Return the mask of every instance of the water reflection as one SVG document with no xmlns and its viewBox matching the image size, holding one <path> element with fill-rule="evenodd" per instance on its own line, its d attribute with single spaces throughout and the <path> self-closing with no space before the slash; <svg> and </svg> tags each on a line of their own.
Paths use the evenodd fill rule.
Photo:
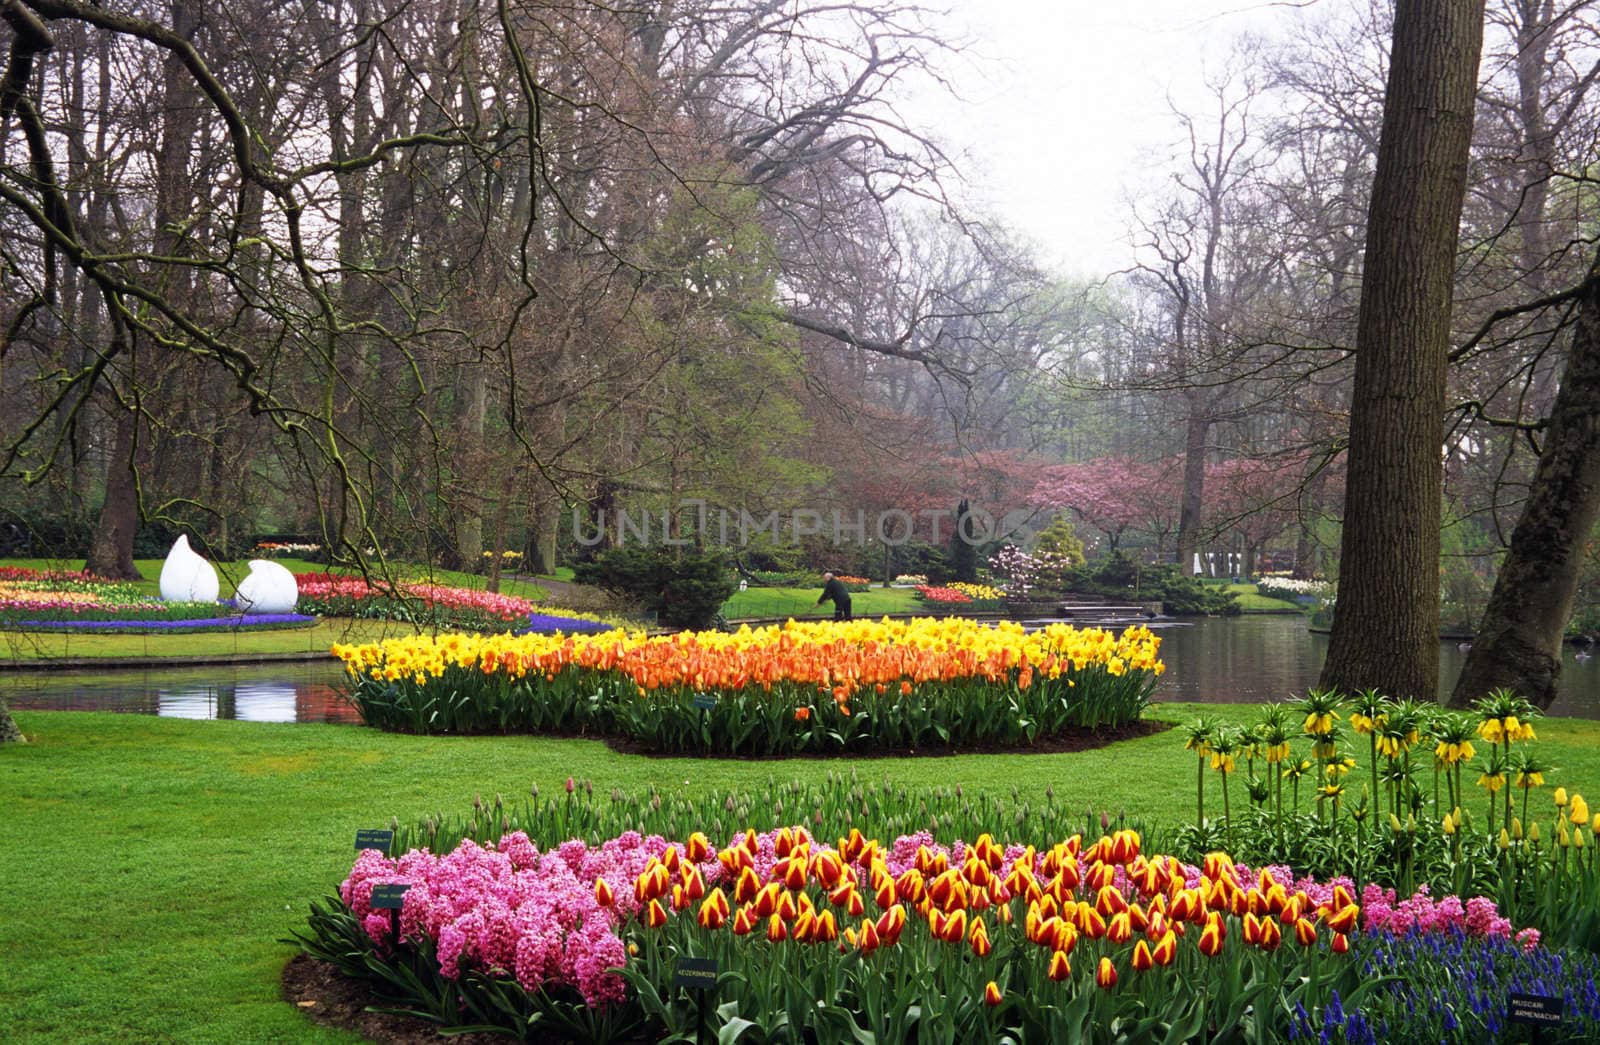
<svg viewBox="0 0 1600 1045">
<path fill-rule="evenodd" d="M 0 672 L 0 690 L 15 710 L 94 710 L 195 719 L 231 719 L 262 722 L 360 722 L 359 714 L 341 697 L 342 667 L 336 661 L 283 662 L 154 670 L 120 670 L 95 673 L 73 672 Z"/>
<path fill-rule="evenodd" d="M 1309 633 L 1304 617 L 1285 615 L 1252 615 L 1238 618 L 1198 620 L 1187 626 L 1161 629 L 1161 655 L 1167 668 L 1157 688 L 1156 699 L 1219 703 L 1262 702 L 1300 695 L 1316 685 L 1327 650 L 1327 635 Z M 1565 651 L 1559 694 L 1549 713 L 1600 720 L 1600 672 L 1596 658 L 1576 656 L 1570 645 Z M 1440 642 L 1440 677 L 1444 692 L 1449 693 L 1465 662 L 1467 651 L 1454 641 Z"/>
</svg>

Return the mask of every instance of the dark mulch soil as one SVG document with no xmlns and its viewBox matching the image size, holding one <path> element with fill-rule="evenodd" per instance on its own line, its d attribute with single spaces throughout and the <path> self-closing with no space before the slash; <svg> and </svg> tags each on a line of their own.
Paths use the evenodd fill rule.
<svg viewBox="0 0 1600 1045">
<path fill-rule="evenodd" d="M 300 953 L 289 962 L 282 977 L 283 996 L 315 1022 L 353 1032 L 373 1041 L 394 1045 L 504 1045 L 511 1037 L 484 1033 L 441 1035 L 436 1024 L 417 1017 L 365 1011 L 371 1006 L 384 1007 L 384 1003 L 361 981 L 343 976 L 332 964 Z"/>
<path fill-rule="evenodd" d="M 995 742 L 962 746 L 934 745 L 912 749 L 876 749 L 868 751 L 846 751 L 777 755 L 731 754 L 712 752 L 687 754 L 660 752 L 635 741 L 619 737 L 590 737 L 603 740 L 618 753 L 648 757 L 726 759 L 749 761 L 781 761 L 787 759 L 826 759 L 839 758 L 851 760 L 985 754 L 1059 754 L 1095 749 L 1117 742 L 1154 735 L 1173 728 L 1173 723 L 1156 720 L 1140 720 L 1117 727 L 1107 727 L 1096 730 L 1080 730 L 1041 739 L 1032 745 Z"/>
</svg>

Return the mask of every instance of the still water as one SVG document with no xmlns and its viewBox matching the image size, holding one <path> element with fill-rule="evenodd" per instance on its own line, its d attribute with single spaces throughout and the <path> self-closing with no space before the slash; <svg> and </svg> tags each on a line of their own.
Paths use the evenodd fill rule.
<svg viewBox="0 0 1600 1045">
<path fill-rule="evenodd" d="M 0 673 L 0 691 L 14 710 L 95 710 L 200 719 L 230 719 L 267 722 L 360 722 L 359 714 L 340 696 L 344 673 L 342 664 L 331 659 L 309 662 L 280 662 L 151 670 L 128 669 L 98 672 L 14 671 Z"/>
<path fill-rule="evenodd" d="M 1221 703 L 1264 702 L 1302 695 L 1316 685 L 1326 653 L 1328 636 L 1309 632 L 1304 618 L 1296 615 L 1251 615 L 1242 617 L 1201 619 L 1181 626 L 1160 629 L 1161 657 L 1167 668 L 1158 685 L 1155 699 Z M 1559 695 L 1550 709 L 1550 714 L 1600 720 L 1600 657 L 1579 659 L 1570 645 L 1565 649 Z M 1467 653 L 1454 641 L 1440 642 L 1440 675 L 1444 692 L 1448 694 L 1464 664 Z"/>
<path fill-rule="evenodd" d="M 96 710 L 196 718 L 283 722 L 359 722 L 359 715 L 340 697 L 344 676 L 342 665 L 331 659 L 320 661 L 81 673 L 26 671 L 0 672 L 0 694 L 17 710 Z M 1326 650 L 1327 636 L 1310 633 L 1302 616 L 1268 615 L 1202 620 L 1160 629 L 1166 671 L 1157 687 L 1156 700 L 1208 702 L 1262 702 L 1298 696 L 1316 684 Z M 1600 659 L 1579 659 L 1567 648 L 1560 694 L 1550 713 L 1600 720 Z M 1448 692 L 1466 657 L 1453 641 L 1440 643 L 1441 675 Z"/>
</svg>

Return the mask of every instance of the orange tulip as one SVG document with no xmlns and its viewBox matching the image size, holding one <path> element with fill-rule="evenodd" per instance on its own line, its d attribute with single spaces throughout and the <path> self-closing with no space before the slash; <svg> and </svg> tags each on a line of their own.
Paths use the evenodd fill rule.
<svg viewBox="0 0 1600 1045">
<path fill-rule="evenodd" d="M 897 942 L 907 922 L 907 915 L 903 906 L 896 904 L 880 915 L 875 926 L 878 935 L 886 945 L 892 945 Z"/>
<path fill-rule="evenodd" d="M 734 896 L 735 902 L 744 903 L 752 901 L 760 893 L 762 886 L 759 879 L 751 866 L 746 865 L 741 870 L 736 883 Z"/>
<path fill-rule="evenodd" d="M 712 851 L 709 840 L 702 832 L 696 831 L 691 834 L 686 844 L 686 854 L 689 860 L 696 864 L 705 862 L 709 857 Z"/>
<path fill-rule="evenodd" d="M 647 911 L 647 925 L 651 928 L 658 928 L 666 924 L 668 918 L 667 913 L 660 903 L 658 899 L 651 899 Z"/>
<path fill-rule="evenodd" d="M 1101 957 L 1096 973 L 1096 984 L 1102 988 L 1107 989 L 1115 986 L 1118 978 L 1116 968 L 1109 957 Z"/>
<path fill-rule="evenodd" d="M 1122 894 L 1114 885 L 1107 885 L 1098 891 L 1095 906 L 1096 911 L 1105 917 L 1109 918 L 1117 914 L 1127 911 L 1129 906 Z"/>
<path fill-rule="evenodd" d="M 713 930 L 719 929 L 725 922 L 728 916 L 727 903 L 719 889 L 705 899 L 701 904 L 698 910 L 697 921 L 702 927 Z"/>
<path fill-rule="evenodd" d="M 795 721 L 800 722 L 805 722 L 810 718 L 811 710 L 809 706 L 802 706 L 795 709 L 794 714 Z"/>
<path fill-rule="evenodd" d="M 595 881 L 594 895 L 596 903 L 603 908 L 609 908 L 614 905 L 615 901 L 614 893 L 606 879 L 598 876 Z"/>
<path fill-rule="evenodd" d="M 1261 924 L 1261 932 L 1258 944 L 1263 950 L 1272 951 L 1278 948 L 1282 940 L 1282 931 L 1279 922 L 1268 917 Z"/>
<path fill-rule="evenodd" d="M 837 939 L 838 933 L 836 921 L 832 911 L 825 909 L 817 915 L 811 938 L 815 942 L 829 942 Z"/>
<path fill-rule="evenodd" d="M 771 942 L 781 942 L 788 937 L 789 931 L 785 922 L 778 914 L 774 913 L 768 918 L 767 923 L 766 937 Z"/>
<path fill-rule="evenodd" d="M 793 921 L 797 914 L 799 909 L 794 898 L 795 894 L 785 891 L 779 891 L 776 904 L 773 913 L 787 922 Z"/>
<path fill-rule="evenodd" d="M 1209 957 L 1214 957 L 1222 952 L 1226 934 L 1226 929 L 1220 915 L 1212 911 L 1207 917 L 1201 935 L 1198 946 L 1201 953 Z"/>
<path fill-rule="evenodd" d="M 813 911 L 807 910 L 800 912 L 794 923 L 793 932 L 793 938 L 798 942 L 810 942 L 816 922 L 816 916 Z"/>
<path fill-rule="evenodd" d="M 1110 920 L 1106 933 L 1106 938 L 1116 944 L 1123 944 L 1133 937 L 1133 931 L 1130 915 L 1126 912 L 1114 915 Z"/>
<path fill-rule="evenodd" d="M 746 935 L 752 931 L 757 921 L 757 917 L 752 907 L 747 905 L 741 907 L 734 916 L 732 930 L 737 935 Z"/>
<path fill-rule="evenodd" d="M 1150 969 L 1155 965 L 1153 956 L 1145 941 L 1141 939 L 1135 945 L 1131 960 L 1131 965 L 1134 970 L 1142 972 Z"/>
<path fill-rule="evenodd" d="M 1003 995 L 997 984 L 993 981 L 989 981 L 986 985 L 985 989 L 984 998 L 986 1004 L 991 1007 L 999 1006 L 1003 1000 Z"/>
<path fill-rule="evenodd" d="M 1105 936 L 1107 932 L 1107 925 L 1105 921 L 1095 909 L 1087 904 L 1080 904 L 1077 909 L 1076 925 L 1081 932 L 1092 939 L 1099 939 Z"/>
<path fill-rule="evenodd" d="M 1067 952 L 1058 950 L 1053 952 L 1049 964 L 1048 975 L 1049 979 L 1055 982 L 1061 982 L 1071 978 L 1071 966 Z"/>
<path fill-rule="evenodd" d="M 1346 933 L 1356 926 L 1360 912 L 1359 905 L 1351 902 L 1324 919 L 1326 925 L 1335 933 Z"/>
<path fill-rule="evenodd" d="M 895 905 L 898 901 L 896 880 L 886 875 L 875 891 L 875 902 L 880 909 L 885 910 Z"/>
<path fill-rule="evenodd" d="M 1350 944 L 1347 936 L 1342 933 L 1334 934 L 1331 944 L 1331 949 L 1333 953 L 1342 955 L 1348 953 L 1350 949 Z"/>
<path fill-rule="evenodd" d="M 1315 943 L 1317 936 L 1317 931 L 1315 926 L 1309 919 L 1299 918 L 1294 922 L 1294 934 L 1297 943 L 1303 946 L 1309 946 Z"/>
<path fill-rule="evenodd" d="M 1159 940 L 1152 952 L 1152 956 L 1157 964 L 1161 966 L 1170 965 L 1175 959 L 1177 944 L 1177 936 L 1169 929 Z"/>
<path fill-rule="evenodd" d="M 984 923 L 980 917 L 973 920 L 971 931 L 968 937 L 968 942 L 974 954 L 980 958 L 988 956 L 992 950 L 992 944 L 986 930 Z"/>
<path fill-rule="evenodd" d="M 1075 947 L 1079 937 L 1077 929 L 1069 923 L 1056 920 L 1055 929 L 1051 943 L 1054 949 L 1069 955 Z"/>
<path fill-rule="evenodd" d="M 869 920 L 862 924 L 858 940 L 859 948 L 863 955 L 870 954 L 881 946 L 882 942 L 879 932 L 875 924 Z"/>
<path fill-rule="evenodd" d="M 902 681 L 900 687 L 900 692 L 903 697 L 912 695 L 912 684 L 908 681 Z M 997 1004 L 998 1002 L 993 1003 Z"/>
</svg>

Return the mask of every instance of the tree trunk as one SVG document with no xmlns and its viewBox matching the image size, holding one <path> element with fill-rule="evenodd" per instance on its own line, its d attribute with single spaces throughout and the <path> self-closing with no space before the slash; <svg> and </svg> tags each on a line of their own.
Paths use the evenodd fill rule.
<svg viewBox="0 0 1600 1045">
<path fill-rule="evenodd" d="M 1583 547 L 1600 514 L 1600 259 L 1598 255 L 1580 302 L 1572 344 L 1533 483 L 1465 665 L 1449 703 L 1462 708 L 1491 689 L 1512 688 L 1542 709 L 1553 702 L 1561 669 L 1561 644 L 1578 585 Z"/>
<path fill-rule="evenodd" d="M 11 743 L 26 743 L 25 738 L 16 725 L 8 707 L 3 698 L 0 698 L 0 744 Z"/>
<path fill-rule="evenodd" d="M 1175 560 L 1184 574 L 1189 571 L 1194 554 L 1199 548 L 1201 514 L 1203 509 L 1205 466 L 1207 443 L 1211 422 L 1197 402 L 1191 401 L 1186 427 L 1184 469 Z"/>
<path fill-rule="evenodd" d="M 138 495 L 133 463 L 134 419 L 133 414 L 123 411 L 115 420 L 115 440 L 107 467 L 104 499 L 85 567 L 88 572 L 98 576 L 122 580 L 142 579 L 133 562 L 133 541 L 138 525 Z"/>
<path fill-rule="evenodd" d="M 1438 690 L 1439 539 L 1442 487 L 1441 447 L 1455 258 L 1465 185 L 1483 27 L 1483 0 L 1398 0 L 1384 119 L 1367 229 L 1367 250 L 1359 316 L 1338 603 L 1320 687 L 1348 693 L 1373 686 L 1394 697 L 1435 698 Z"/>
</svg>

